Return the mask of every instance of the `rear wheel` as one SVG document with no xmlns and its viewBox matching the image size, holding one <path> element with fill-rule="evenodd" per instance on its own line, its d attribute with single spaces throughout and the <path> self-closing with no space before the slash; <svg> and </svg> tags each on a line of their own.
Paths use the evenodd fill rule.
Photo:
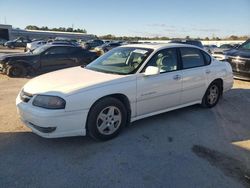
<svg viewBox="0 0 250 188">
<path fill-rule="evenodd" d="M 210 108 L 215 106 L 218 102 L 222 93 L 222 87 L 220 83 L 218 82 L 214 82 L 212 83 L 211 83 L 206 92 L 203 98 L 202 102 L 202 106 Z"/>
<path fill-rule="evenodd" d="M 24 66 L 20 65 L 11 65 L 7 67 L 6 74 L 11 77 L 17 77 L 26 76 L 27 72 L 27 71 Z"/>
<path fill-rule="evenodd" d="M 125 125 L 126 124 L 127 114 L 126 110 L 122 102 L 117 99 L 111 97 L 107 97 L 97 102 L 91 109 L 89 113 L 87 124 L 87 126 L 88 134 L 93 138 L 99 140 L 108 140 L 113 138 L 117 136 Z"/>
</svg>

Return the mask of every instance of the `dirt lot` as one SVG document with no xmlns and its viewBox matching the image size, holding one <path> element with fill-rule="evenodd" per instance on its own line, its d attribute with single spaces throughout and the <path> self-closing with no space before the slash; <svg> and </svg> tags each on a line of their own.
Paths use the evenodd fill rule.
<svg viewBox="0 0 250 188">
<path fill-rule="evenodd" d="M 65 138 L 57 139 L 45 139 L 35 135 L 20 122 L 16 114 L 15 101 L 18 91 L 29 79 L 13 79 L 0 75 L 0 155 L 0 187 L 103 187 L 202 187 L 218 187 L 222 188 L 249 187 L 250 181 L 250 82 L 236 81 L 232 90 L 226 93 L 218 105 L 212 109 L 203 109 L 197 105 L 159 115 L 138 121 L 127 127 L 119 137 L 107 142 L 96 142 L 86 137 Z"/>
<path fill-rule="evenodd" d="M 10 53 L 20 53 L 24 52 L 24 48 L 19 48 L 11 49 L 6 47 L 0 46 L 0 55 L 2 55 Z"/>
</svg>

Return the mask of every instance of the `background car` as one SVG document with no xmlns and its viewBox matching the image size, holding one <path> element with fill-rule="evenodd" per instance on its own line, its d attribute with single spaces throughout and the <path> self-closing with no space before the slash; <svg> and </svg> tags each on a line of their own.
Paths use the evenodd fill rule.
<svg viewBox="0 0 250 188">
<path fill-rule="evenodd" d="M 231 64 L 235 78 L 237 78 L 250 81 L 250 39 L 249 39 L 237 48 L 230 50 L 224 53 L 225 57 L 226 62 L 227 61 Z"/>
<path fill-rule="evenodd" d="M 50 42 L 47 44 L 58 45 L 67 45 L 76 46 L 80 47 L 81 46 L 77 43 L 72 41 L 61 41 L 55 40 Z"/>
<path fill-rule="evenodd" d="M 81 65 L 85 65 L 97 58 L 97 53 L 88 51 L 80 47 L 71 46 L 67 45 L 44 45 L 37 48 L 33 51 L 29 53 L 12 54 L 0 56 L 0 71 L 12 77 L 19 77 L 24 76 L 28 74 L 31 74 L 43 72 L 47 72 L 59 69 Z"/>
<path fill-rule="evenodd" d="M 6 39 L 0 38 L 0 45 L 4 46 L 4 44 L 8 41 Z"/>
<path fill-rule="evenodd" d="M 204 50 L 205 50 L 209 53 L 211 53 L 212 50 L 218 47 L 215 45 L 204 45 Z"/>
<path fill-rule="evenodd" d="M 3 45 L 9 48 L 13 48 L 11 49 L 18 47 L 26 47 L 27 43 L 31 42 L 31 41 L 30 39 L 18 38 L 12 41 L 8 41 Z"/>
<path fill-rule="evenodd" d="M 232 70 L 229 63 L 216 60 L 203 50 L 194 46 L 179 44 L 138 44 L 118 47 L 108 52 L 85 67 L 76 67 L 42 75 L 28 82 L 22 89 L 17 97 L 16 102 L 19 114 L 24 123 L 35 133 L 43 137 L 50 138 L 73 136 L 83 136 L 87 134 L 97 140 L 108 140 L 117 136 L 128 123 L 157 114 L 184 107 L 196 104 L 200 104 L 205 107 L 210 108 L 215 106 L 224 92 L 232 88 L 233 82 Z"/>
<path fill-rule="evenodd" d="M 122 43 L 116 42 L 109 42 L 111 43 L 106 43 L 102 45 L 95 48 L 95 51 L 100 55 L 101 55 L 111 50 L 112 49 L 122 45 Z"/>
<path fill-rule="evenodd" d="M 105 43 L 101 40 L 97 39 L 93 40 L 91 40 L 83 43 L 83 47 L 88 50 L 93 49 L 98 46 L 102 45 Z"/>
<path fill-rule="evenodd" d="M 29 51 L 27 52 L 32 51 L 41 46 L 46 44 L 47 42 L 43 40 L 39 40 L 41 41 L 35 41 L 28 43 L 27 44 L 25 50 L 25 51 Z"/>
<path fill-rule="evenodd" d="M 234 46 L 230 44 L 222 44 L 222 45 L 216 48 L 211 49 L 211 51 L 210 51 L 213 57 L 219 60 L 223 60 L 224 59 L 224 55 L 223 55 L 225 52 L 230 50 L 234 48 Z"/>
<path fill-rule="evenodd" d="M 197 40 L 187 39 L 176 39 L 169 42 L 171 43 L 175 43 L 186 44 L 193 45 L 198 47 L 203 48 L 203 43 L 202 45 L 201 41 Z"/>
</svg>

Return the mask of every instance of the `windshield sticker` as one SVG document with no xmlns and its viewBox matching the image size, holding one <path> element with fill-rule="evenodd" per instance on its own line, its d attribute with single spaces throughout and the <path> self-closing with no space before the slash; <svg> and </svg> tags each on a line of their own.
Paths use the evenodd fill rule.
<svg viewBox="0 0 250 188">
<path fill-rule="evenodd" d="M 145 50 L 139 49 L 136 49 L 132 52 L 136 53 L 145 54 L 149 51 Z"/>
</svg>

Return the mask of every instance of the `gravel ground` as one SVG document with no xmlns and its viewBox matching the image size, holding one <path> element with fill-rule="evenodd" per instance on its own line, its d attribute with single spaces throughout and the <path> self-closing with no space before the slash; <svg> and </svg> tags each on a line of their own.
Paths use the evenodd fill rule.
<svg viewBox="0 0 250 188">
<path fill-rule="evenodd" d="M 15 99 L 19 90 L 29 79 L 10 78 L 0 75 L 0 155 L 0 187 L 131 187 L 211 187 L 230 188 L 249 187 L 250 152 L 249 148 L 250 132 L 250 82 L 235 81 L 233 89 L 225 94 L 219 104 L 214 109 L 203 109 L 197 105 L 159 115 L 135 122 L 124 130 L 120 136 L 110 141 L 104 142 L 96 142 L 87 137 L 81 137 L 54 139 L 44 139 L 34 134 L 20 122 L 16 114 Z"/>
</svg>

